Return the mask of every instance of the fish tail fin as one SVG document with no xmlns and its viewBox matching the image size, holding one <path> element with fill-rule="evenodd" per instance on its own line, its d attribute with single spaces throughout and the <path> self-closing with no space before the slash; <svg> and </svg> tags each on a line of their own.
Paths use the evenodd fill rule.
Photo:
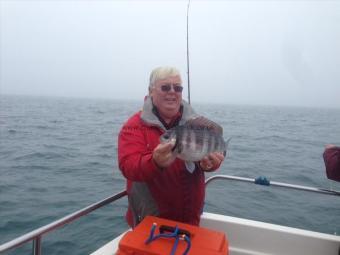
<svg viewBox="0 0 340 255">
<path fill-rule="evenodd" d="M 225 143 L 225 148 L 223 152 L 224 157 L 226 157 L 227 153 L 227 148 L 228 150 L 229 143 L 232 138 L 231 136 Z"/>
<path fill-rule="evenodd" d="M 230 140 L 231 142 L 232 137 L 231 137 L 226 141 L 225 146 L 226 144 L 226 148 L 227 150 Z"/>
</svg>

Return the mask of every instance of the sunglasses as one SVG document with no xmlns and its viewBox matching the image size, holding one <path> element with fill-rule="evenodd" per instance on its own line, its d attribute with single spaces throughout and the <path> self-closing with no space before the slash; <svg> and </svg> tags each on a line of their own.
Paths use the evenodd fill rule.
<svg viewBox="0 0 340 255">
<path fill-rule="evenodd" d="M 163 92 L 169 92 L 171 89 L 171 84 L 163 84 L 165 85 L 161 85 L 161 87 L 160 87 Z M 181 93 L 183 91 L 183 87 L 182 86 L 173 84 L 172 86 L 174 91 L 178 93 Z"/>
</svg>

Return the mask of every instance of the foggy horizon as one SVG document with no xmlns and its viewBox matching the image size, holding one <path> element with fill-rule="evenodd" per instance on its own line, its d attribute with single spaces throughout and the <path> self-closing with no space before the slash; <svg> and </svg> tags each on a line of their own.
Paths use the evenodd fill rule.
<svg viewBox="0 0 340 255">
<path fill-rule="evenodd" d="M 153 68 L 163 65 L 177 67 L 181 72 L 184 88 L 183 99 L 187 100 L 186 31 L 186 21 L 187 1 L 40 1 L 0 1 L 0 94 L 19 95 L 130 100 L 142 102 L 147 92 L 149 75 Z M 192 103 L 236 105 L 263 105 L 323 108 L 340 108 L 340 42 L 340 1 L 300 1 L 296 2 L 275 0 L 269 1 L 214 1 L 192 0 L 189 12 L 189 47 L 191 98 Z"/>
<path fill-rule="evenodd" d="M 7 94 L 1 93 L 0 96 L 7 97 L 21 97 L 36 98 L 58 100 L 86 100 L 118 102 L 132 102 L 138 104 L 138 102 L 141 108 L 145 99 L 141 98 L 120 98 L 108 97 L 102 96 L 104 97 L 87 96 L 79 97 L 81 96 L 61 95 L 50 95 L 28 94 Z M 261 107 L 294 108 L 319 109 L 339 110 L 340 107 L 334 106 L 325 106 L 291 105 L 270 104 L 252 103 L 254 104 L 248 103 L 238 103 L 220 102 L 202 101 L 196 100 L 191 98 L 191 105 L 196 106 L 202 106 L 206 105 L 213 106 L 225 106 L 248 107 Z M 188 102 L 188 98 L 182 98 L 187 102 Z"/>
</svg>

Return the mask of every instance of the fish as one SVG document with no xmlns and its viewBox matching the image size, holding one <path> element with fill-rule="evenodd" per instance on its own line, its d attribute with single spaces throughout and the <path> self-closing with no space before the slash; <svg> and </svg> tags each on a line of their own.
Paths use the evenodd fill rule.
<svg viewBox="0 0 340 255">
<path fill-rule="evenodd" d="M 174 143 L 172 150 L 176 157 L 188 162 L 194 162 L 199 161 L 208 154 L 212 152 L 221 152 L 225 157 L 229 142 L 231 138 L 229 138 L 226 143 L 223 137 L 223 128 L 216 123 L 200 115 L 199 117 L 189 120 L 182 125 L 179 125 L 166 131 L 166 132 L 161 135 L 160 139 L 161 143 L 166 143 L 170 142 Z"/>
</svg>

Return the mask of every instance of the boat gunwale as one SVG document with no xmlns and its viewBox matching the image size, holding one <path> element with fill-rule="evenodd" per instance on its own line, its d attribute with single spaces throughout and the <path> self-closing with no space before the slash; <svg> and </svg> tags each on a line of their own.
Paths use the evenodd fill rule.
<svg viewBox="0 0 340 255">
<path fill-rule="evenodd" d="M 32 254 L 37 255 L 41 255 L 41 239 L 43 235 L 74 221 L 75 220 L 90 213 L 91 212 L 117 200 L 127 195 L 127 191 L 124 190 L 95 203 L 68 215 L 53 222 L 36 229 L 14 239 L 5 243 L 0 245 L 0 253 L 10 250 L 30 241 L 33 241 L 33 250 Z M 340 196 L 340 192 L 336 191 L 304 186 L 296 185 L 285 183 L 272 182 L 274 187 L 281 187 L 300 190 L 301 191 L 307 191 L 321 193 L 323 194 Z M 233 180 L 240 181 L 268 186 L 270 186 L 265 184 L 256 183 L 256 179 L 247 178 L 243 177 L 226 175 L 213 175 L 205 180 L 205 186 L 207 186 L 210 182 L 218 180 Z"/>
</svg>

